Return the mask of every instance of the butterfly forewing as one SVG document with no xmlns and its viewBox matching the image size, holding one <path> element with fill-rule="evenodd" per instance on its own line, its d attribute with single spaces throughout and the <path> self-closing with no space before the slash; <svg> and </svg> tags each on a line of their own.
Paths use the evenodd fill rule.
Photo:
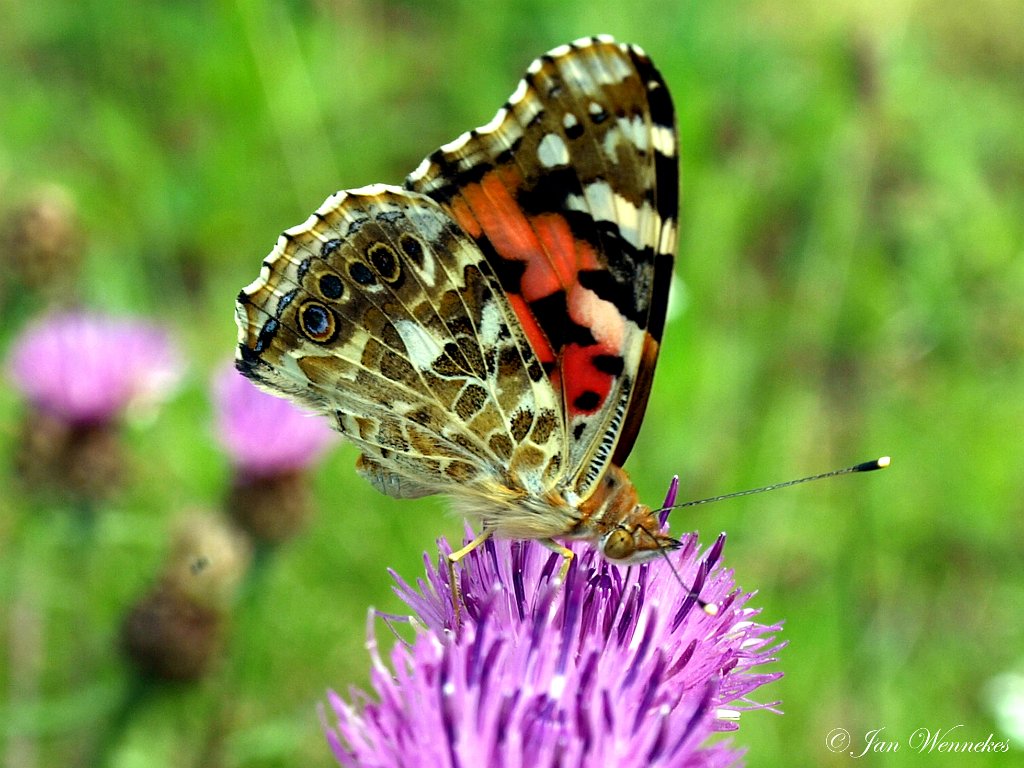
<svg viewBox="0 0 1024 768">
<path fill-rule="evenodd" d="M 668 91 L 654 67 L 639 49 L 598 37 L 562 47 L 535 61 L 509 101 L 486 126 L 463 135 L 428 157 L 405 185 L 436 198 L 475 241 L 493 266 L 537 354 L 562 398 L 569 440 L 567 488 L 586 498 L 610 461 L 621 465 L 631 448 L 644 411 L 663 325 L 676 238 L 675 226 L 678 204 L 677 146 L 674 113 Z"/>
</svg>

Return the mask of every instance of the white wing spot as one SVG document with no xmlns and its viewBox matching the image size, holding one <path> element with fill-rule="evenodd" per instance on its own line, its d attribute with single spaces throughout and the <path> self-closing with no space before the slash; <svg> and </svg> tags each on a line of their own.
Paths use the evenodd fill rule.
<svg viewBox="0 0 1024 768">
<path fill-rule="evenodd" d="M 549 168 L 557 166 L 563 166 L 569 163 L 569 155 L 567 147 L 561 137 L 558 134 L 548 133 L 541 141 L 538 147 L 538 158 L 542 166 Z"/>
<path fill-rule="evenodd" d="M 425 259 L 424 265 L 419 271 L 420 276 L 423 281 L 428 287 L 432 288 L 436 287 L 437 281 L 436 260 L 431 253 L 430 257 Z"/>
<path fill-rule="evenodd" d="M 408 358 L 416 368 L 422 371 L 429 370 L 434 362 L 442 353 L 442 349 L 423 327 L 409 320 L 398 320 L 393 324 L 407 350 Z"/>
<path fill-rule="evenodd" d="M 494 346 L 498 344 L 502 330 L 503 324 L 503 319 L 499 308 L 496 302 L 488 302 L 483 308 L 481 315 L 481 320 L 480 327 L 478 331 L 481 341 L 488 346 Z"/>
<path fill-rule="evenodd" d="M 410 174 L 409 178 L 413 181 L 418 181 L 424 178 L 429 170 L 431 165 L 429 158 L 424 158 L 417 168 Z"/>
<path fill-rule="evenodd" d="M 674 221 L 664 221 L 661 231 L 661 237 L 658 246 L 659 253 L 674 253 L 677 247 L 676 230 Z"/>
<path fill-rule="evenodd" d="M 584 196 L 574 195 L 567 196 L 567 208 L 588 213 L 596 220 L 613 222 L 617 225 L 623 238 L 635 248 L 641 248 L 647 243 L 642 243 L 640 232 L 641 220 L 650 222 L 653 212 L 645 202 L 639 209 L 625 197 L 614 193 L 611 187 L 606 181 L 588 183 L 584 188 Z"/>
<path fill-rule="evenodd" d="M 471 139 L 469 132 L 464 132 L 455 139 L 441 146 L 441 150 L 447 153 L 455 153 L 462 149 Z"/>
<path fill-rule="evenodd" d="M 658 125 L 652 125 L 651 130 L 651 137 L 654 148 L 660 153 L 665 156 L 672 157 L 676 154 L 676 142 L 674 132 L 669 128 Z"/>
<path fill-rule="evenodd" d="M 525 79 L 520 79 L 515 90 L 509 99 L 509 103 L 514 105 L 524 98 L 528 89 L 528 85 Z"/>
<path fill-rule="evenodd" d="M 481 134 L 491 133 L 500 129 L 509 111 L 503 107 L 502 107 L 488 123 L 478 128 L 477 132 Z"/>
<path fill-rule="evenodd" d="M 625 118 L 621 118 L 617 120 L 618 128 L 627 139 L 630 142 L 639 150 L 645 152 L 649 149 L 649 141 L 650 135 L 647 129 L 647 125 L 641 116 L 637 115 L 631 119 Z"/>
<path fill-rule="evenodd" d="M 568 130 L 574 127 L 578 124 L 578 121 L 574 114 L 570 113 L 566 113 L 563 118 L 563 127 Z"/>
</svg>

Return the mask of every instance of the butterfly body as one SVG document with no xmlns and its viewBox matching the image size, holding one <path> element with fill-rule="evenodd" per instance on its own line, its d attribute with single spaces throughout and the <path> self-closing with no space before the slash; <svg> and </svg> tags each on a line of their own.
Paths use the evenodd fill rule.
<svg viewBox="0 0 1024 768">
<path fill-rule="evenodd" d="M 481 521 L 487 534 L 526 539 L 581 538 L 595 541 L 609 559 L 636 562 L 676 545 L 638 496 L 621 465 L 633 444 L 646 403 L 662 330 L 675 241 L 678 180 L 674 115 L 665 84 L 641 50 L 603 38 L 593 38 L 556 49 L 533 63 L 516 91 L 491 122 L 437 149 L 399 187 L 376 185 L 333 194 L 305 223 L 286 231 L 264 263 L 260 277 L 240 293 L 235 314 L 239 325 L 238 369 L 257 383 L 325 414 L 362 452 L 356 469 L 380 491 L 398 499 L 447 493 L 460 511 Z"/>
</svg>

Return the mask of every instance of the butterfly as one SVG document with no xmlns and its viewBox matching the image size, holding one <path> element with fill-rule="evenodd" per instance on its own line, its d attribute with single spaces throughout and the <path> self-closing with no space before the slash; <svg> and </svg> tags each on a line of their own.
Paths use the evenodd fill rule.
<svg viewBox="0 0 1024 768">
<path fill-rule="evenodd" d="M 237 296 L 237 369 L 262 387 L 322 413 L 361 451 L 356 470 L 378 490 L 397 499 L 446 493 L 459 511 L 482 524 L 482 534 L 450 558 L 454 562 L 490 536 L 540 540 L 565 556 L 563 576 L 573 554 L 556 539 L 590 540 L 613 563 L 639 563 L 679 546 L 645 505 L 622 467 L 637 436 L 647 402 L 665 320 L 674 255 L 679 197 L 677 132 L 672 101 L 664 81 L 642 49 L 600 35 L 557 47 L 533 62 L 511 96 L 488 124 L 460 135 L 428 156 L 400 187 L 377 184 L 335 193 L 304 223 L 282 233 L 258 277 Z"/>
</svg>

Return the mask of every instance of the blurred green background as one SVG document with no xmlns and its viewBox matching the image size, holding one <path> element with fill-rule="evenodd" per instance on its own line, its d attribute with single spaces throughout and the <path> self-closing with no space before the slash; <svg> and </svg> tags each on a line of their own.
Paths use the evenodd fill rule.
<svg viewBox="0 0 1024 768">
<path fill-rule="evenodd" d="M 0 199 L 5 213 L 39 194 L 62 194 L 74 205 L 84 238 L 81 282 L 28 291 L 0 286 L 0 351 L 50 299 L 76 296 L 92 308 L 145 314 L 169 324 L 190 358 L 186 386 L 155 420 L 128 429 L 136 476 L 83 544 L 62 510 L 27 507 L 6 491 L 0 501 L 0 680 L 31 689 L 0 702 L 4 766 L 73 765 L 119 704 L 126 678 L 114 646 L 121 614 L 151 583 L 168 551 L 168 532 L 186 512 L 220 506 L 230 471 L 212 436 L 209 373 L 234 352 L 233 301 L 283 229 L 302 221 L 335 189 L 401 180 L 431 149 L 493 116 L 531 59 L 560 42 L 600 32 L 643 45 L 662 71 L 676 99 L 683 150 L 683 202 L 676 296 L 645 427 L 628 466 L 645 500 L 658 503 L 672 474 L 681 474 L 685 499 L 718 494 L 892 454 L 890 470 L 716 504 L 676 516 L 675 530 L 699 529 L 704 543 L 727 530 L 726 561 L 769 623 L 784 619 L 783 679 L 755 695 L 783 700 L 784 717 L 758 711 L 744 716 L 736 740 L 749 747 L 748 765 L 847 765 L 851 757 L 827 751 L 824 737 L 835 727 L 904 742 L 900 753 L 865 757 L 870 765 L 1022 765 L 1021 741 L 1007 754 L 918 756 L 905 742 L 916 728 L 957 729 L 956 739 L 1005 740 L 1024 731 L 1024 523 L 1024 38 L 1016 0 L 661 2 L 397 2 L 60 2 L 7 6 L 0 36 Z M 209 682 L 172 688 L 136 711 L 110 753 L 115 765 L 331 766 L 315 711 L 325 688 L 365 684 L 369 666 L 364 644 L 368 606 L 399 612 L 386 567 L 413 579 L 436 536 L 461 532 L 442 501 L 397 502 L 378 495 L 352 472 L 355 451 L 336 450 L 315 475 L 318 516 L 271 563 L 257 598 L 235 622 L 226 656 Z M 7 385 L 0 391 L 0 434 L 5 490 L 23 405 Z M 37 616 L 30 638 L 12 606 L 27 603 Z"/>
</svg>

